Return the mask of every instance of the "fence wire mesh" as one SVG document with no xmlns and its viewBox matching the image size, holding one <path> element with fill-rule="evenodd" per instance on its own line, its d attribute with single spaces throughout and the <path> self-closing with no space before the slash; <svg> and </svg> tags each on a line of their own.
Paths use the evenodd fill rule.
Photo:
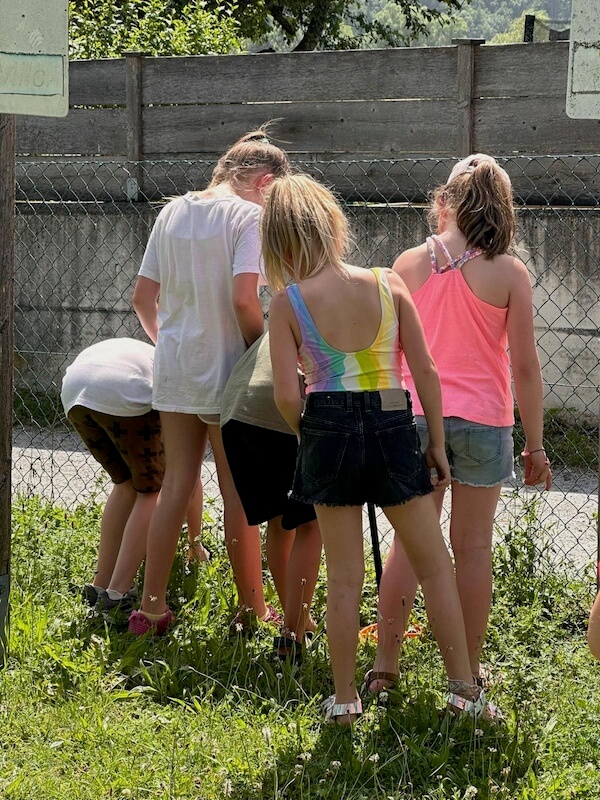
<svg viewBox="0 0 600 800">
<path fill-rule="evenodd" d="M 106 495 L 106 478 L 69 428 L 60 405 L 60 385 L 66 367 L 83 348 L 104 338 L 127 336 L 146 338 L 131 307 L 132 290 L 150 229 L 165 198 L 207 185 L 214 163 L 197 161 L 144 163 L 39 160 L 18 162 L 15 285 L 15 377 L 13 491 L 41 495 L 70 507 Z M 499 159 L 513 179 L 519 219 L 518 244 L 532 277 L 536 332 L 545 385 L 546 445 L 555 472 L 553 491 L 541 494 L 520 488 L 520 451 L 524 443 L 518 423 L 515 430 L 516 480 L 504 486 L 497 516 L 497 537 L 527 519 L 531 531 L 531 503 L 536 500 L 536 546 L 558 560 L 585 570 L 597 555 L 599 371 L 600 287 L 600 156 L 540 156 Z M 354 234 L 353 262 L 367 267 L 390 266 L 399 252 L 422 242 L 427 234 L 426 207 L 428 192 L 446 179 L 453 160 L 429 158 L 392 161 L 359 161 L 297 162 L 298 168 L 309 172 L 334 189 L 343 200 Z M 219 498 L 215 469 L 209 455 L 203 475 L 207 497 Z M 384 552 L 391 542 L 391 531 L 380 514 L 377 525 Z M 447 529 L 449 504 L 442 515 Z"/>
</svg>

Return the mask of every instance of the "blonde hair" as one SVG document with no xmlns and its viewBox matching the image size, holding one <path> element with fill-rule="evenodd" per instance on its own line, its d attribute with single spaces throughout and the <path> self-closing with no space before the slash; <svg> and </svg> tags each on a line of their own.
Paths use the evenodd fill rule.
<svg viewBox="0 0 600 800">
<path fill-rule="evenodd" d="M 209 189 L 225 182 L 230 183 L 234 189 L 244 185 L 256 174 L 261 172 L 272 174 L 277 177 L 287 174 L 291 168 L 287 154 L 269 141 L 269 126 L 267 124 L 242 136 L 218 161 L 214 169 Z"/>
<path fill-rule="evenodd" d="M 449 210 L 454 214 L 458 228 L 465 237 L 469 246 L 481 248 L 487 260 L 513 249 L 516 226 L 516 217 L 513 202 L 510 180 L 507 174 L 492 157 L 484 154 L 474 154 L 456 165 L 447 183 L 434 191 L 432 205 L 428 215 L 429 223 L 433 230 L 437 230 L 441 210 Z"/>
<path fill-rule="evenodd" d="M 348 224 L 343 211 L 332 192 L 308 175 L 294 174 L 274 180 L 268 190 L 264 206 L 261 225 L 262 247 L 267 280 L 274 290 L 284 289 L 290 279 L 295 283 L 318 273 L 328 264 L 341 271 L 343 259 L 347 252 L 350 238 Z"/>
</svg>

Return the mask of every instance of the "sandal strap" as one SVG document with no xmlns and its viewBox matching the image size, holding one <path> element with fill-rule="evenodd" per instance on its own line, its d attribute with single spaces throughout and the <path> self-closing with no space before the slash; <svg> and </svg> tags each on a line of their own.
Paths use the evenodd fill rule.
<svg viewBox="0 0 600 800">
<path fill-rule="evenodd" d="M 360 716 L 363 712 L 361 698 L 357 698 L 354 702 L 341 704 L 336 702 L 336 695 L 331 695 L 323 702 L 322 706 L 326 722 L 334 722 L 339 717 L 350 715 Z"/>
<path fill-rule="evenodd" d="M 364 681 L 370 683 L 379 680 L 384 680 L 389 681 L 395 684 L 398 679 L 398 675 L 390 672 L 382 671 L 369 670 L 365 675 Z"/>
<path fill-rule="evenodd" d="M 484 689 L 480 689 L 478 697 L 474 699 L 468 699 L 461 695 L 451 692 L 448 693 L 446 699 L 447 704 L 461 713 L 465 713 L 475 718 L 479 717 L 486 707 L 487 703 Z"/>
</svg>

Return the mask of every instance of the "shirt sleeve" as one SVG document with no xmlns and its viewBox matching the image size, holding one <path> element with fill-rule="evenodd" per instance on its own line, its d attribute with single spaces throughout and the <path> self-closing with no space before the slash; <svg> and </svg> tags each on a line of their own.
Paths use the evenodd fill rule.
<svg viewBox="0 0 600 800">
<path fill-rule="evenodd" d="M 233 275 L 248 273 L 260 274 L 262 270 L 262 263 L 259 224 L 261 209 L 257 207 L 246 210 L 240 218 L 237 227 L 236 235 L 234 239 L 234 253 L 232 269 Z"/>
<path fill-rule="evenodd" d="M 157 237 L 158 239 L 157 229 L 159 225 L 158 218 L 151 231 L 146 247 L 140 268 L 138 274 L 140 276 L 146 277 L 160 284 L 160 278 L 158 258 L 158 248 Z"/>
</svg>

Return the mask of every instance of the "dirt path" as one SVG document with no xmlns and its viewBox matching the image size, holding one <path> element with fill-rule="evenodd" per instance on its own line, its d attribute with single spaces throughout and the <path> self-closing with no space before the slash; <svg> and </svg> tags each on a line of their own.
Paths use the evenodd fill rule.
<svg viewBox="0 0 600 800">
<path fill-rule="evenodd" d="M 552 491 L 542 493 L 518 487 L 517 481 L 503 488 L 497 516 L 498 536 L 513 521 L 522 517 L 523 503 L 535 496 L 539 497 L 538 520 L 553 541 L 557 561 L 571 560 L 579 569 L 596 560 L 597 542 L 597 531 L 595 515 L 598 511 L 598 486 L 597 475 L 590 471 L 563 470 L 556 472 Z M 103 472 L 85 450 L 75 433 L 64 430 L 49 431 L 29 429 L 15 433 L 13 445 L 13 491 L 28 494 L 38 494 L 68 507 L 72 507 L 93 497 L 104 500 L 109 484 Z M 202 470 L 206 497 L 219 498 L 214 465 L 210 453 Z M 378 525 L 382 550 L 386 551 L 391 541 L 391 530 L 383 515 L 378 513 Z M 368 519 L 365 513 L 364 530 L 368 532 Z M 443 525 L 447 534 L 447 521 Z"/>
</svg>

